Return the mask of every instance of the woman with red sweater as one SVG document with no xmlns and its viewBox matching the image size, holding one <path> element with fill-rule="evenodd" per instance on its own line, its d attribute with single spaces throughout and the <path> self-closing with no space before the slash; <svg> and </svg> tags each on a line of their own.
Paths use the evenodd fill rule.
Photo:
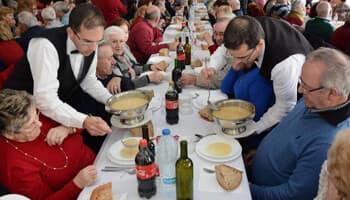
<svg viewBox="0 0 350 200">
<path fill-rule="evenodd" d="M 95 158 L 95 154 L 86 146 L 82 143 L 82 137 L 74 129 L 62 126 L 44 117 L 39 117 L 32 96 L 23 91 L 5 89 L 0 91 L 0 149 L 2 160 L 0 163 L 0 184 L 4 186 L 12 193 L 20 194 L 36 200 L 47 199 L 68 200 L 77 198 L 82 188 L 95 182 L 96 180 L 96 168 L 92 164 Z"/>
<path fill-rule="evenodd" d="M 127 13 L 127 7 L 119 0 L 92 0 L 92 3 L 101 10 L 103 14 L 107 25 L 109 25 L 112 20 L 118 17 L 122 16 Z"/>
<path fill-rule="evenodd" d="M 14 40 L 13 39 L 13 34 L 12 34 L 10 26 L 6 23 L 2 21 L 0 21 L 0 59 L 6 66 L 15 65 L 16 65 L 23 56 L 24 54 L 23 50 L 19 44 Z M 2 71 L 1 68 L 0 71 Z"/>
</svg>

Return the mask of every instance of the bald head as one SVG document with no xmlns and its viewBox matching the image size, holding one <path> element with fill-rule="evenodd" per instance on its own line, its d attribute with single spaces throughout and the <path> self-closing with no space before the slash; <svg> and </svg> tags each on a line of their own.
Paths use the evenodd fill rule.
<svg viewBox="0 0 350 200">
<path fill-rule="evenodd" d="M 320 17 L 327 18 L 331 16 L 331 12 L 332 8 L 330 3 L 326 1 L 320 1 L 316 8 L 317 14 Z"/>
<path fill-rule="evenodd" d="M 150 21 L 154 21 L 160 18 L 160 10 L 157 6 L 151 5 L 152 6 L 148 6 L 146 10 L 145 17 L 146 20 Z"/>
</svg>

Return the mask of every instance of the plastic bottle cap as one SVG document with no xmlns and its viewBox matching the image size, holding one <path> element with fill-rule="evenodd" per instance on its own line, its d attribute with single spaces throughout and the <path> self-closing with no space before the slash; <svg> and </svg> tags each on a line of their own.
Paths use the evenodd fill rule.
<svg viewBox="0 0 350 200">
<path fill-rule="evenodd" d="M 171 131 L 168 129 L 163 129 L 162 132 L 163 135 L 170 135 Z"/>
<path fill-rule="evenodd" d="M 142 147 L 146 147 L 147 145 L 147 140 L 145 139 L 141 139 L 140 142 L 140 146 Z"/>
</svg>

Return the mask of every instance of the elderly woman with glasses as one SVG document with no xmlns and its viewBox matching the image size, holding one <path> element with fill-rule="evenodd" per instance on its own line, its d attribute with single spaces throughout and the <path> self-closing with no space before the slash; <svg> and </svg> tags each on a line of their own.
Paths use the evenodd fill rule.
<svg viewBox="0 0 350 200">
<path fill-rule="evenodd" d="M 164 79 L 163 75 L 160 71 L 166 69 L 162 67 L 161 64 L 146 65 L 142 65 L 137 62 L 136 59 L 129 49 L 126 44 L 126 35 L 124 30 L 117 26 L 110 26 L 105 30 L 104 35 L 104 40 L 108 41 L 112 44 L 114 56 L 116 62 L 115 66 L 113 70 L 114 74 L 119 75 L 126 78 L 130 78 L 134 84 L 136 88 L 142 87 L 150 83 L 158 83 Z M 139 76 L 142 72 L 149 71 L 149 70 L 154 71 L 144 76 Z"/>
<path fill-rule="evenodd" d="M 31 95 L 26 92 L 6 89 L 0 91 L 0 149 L 2 160 L 0 163 L 0 184 L 4 186 L 12 193 L 22 194 L 32 199 L 40 200 L 41 199 L 76 199 L 82 188 L 95 182 L 96 180 L 96 168 L 92 164 L 95 158 L 95 154 L 86 146 L 82 143 L 82 137 L 72 128 L 61 126 L 54 122 L 44 117 L 39 117 L 37 112 L 35 103 Z"/>
</svg>

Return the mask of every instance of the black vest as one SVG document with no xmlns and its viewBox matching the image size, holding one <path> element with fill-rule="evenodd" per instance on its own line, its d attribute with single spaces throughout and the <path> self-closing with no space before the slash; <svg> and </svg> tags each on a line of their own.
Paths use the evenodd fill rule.
<svg viewBox="0 0 350 200">
<path fill-rule="evenodd" d="M 59 66 L 56 79 L 57 78 L 59 82 L 58 95 L 61 100 L 65 102 L 69 101 L 74 93 L 80 88 L 80 84 L 86 76 L 91 64 L 94 57 L 95 52 L 88 56 L 84 58 L 84 63 L 83 70 L 80 76 L 76 79 L 72 70 L 70 61 L 69 56 L 66 52 L 67 47 L 66 44 L 67 38 L 66 27 L 59 28 L 49 29 L 41 33 L 37 38 L 46 38 L 53 44 L 56 49 L 58 53 L 59 59 Z M 20 90 L 25 90 L 33 95 L 33 79 L 31 71 L 26 54 L 16 66 L 14 70 L 7 79 L 4 84 L 4 88 L 8 88 Z"/>
<path fill-rule="evenodd" d="M 271 79 L 271 72 L 275 65 L 294 54 L 302 54 L 306 55 L 313 50 L 313 48 L 302 34 L 288 23 L 281 20 L 275 19 L 271 17 L 259 17 L 255 18 L 260 22 L 265 33 L 265 50 L 262 64 L 260 70 L 260 74 L 264 77 L 269 80 Z"/>
</svg>

